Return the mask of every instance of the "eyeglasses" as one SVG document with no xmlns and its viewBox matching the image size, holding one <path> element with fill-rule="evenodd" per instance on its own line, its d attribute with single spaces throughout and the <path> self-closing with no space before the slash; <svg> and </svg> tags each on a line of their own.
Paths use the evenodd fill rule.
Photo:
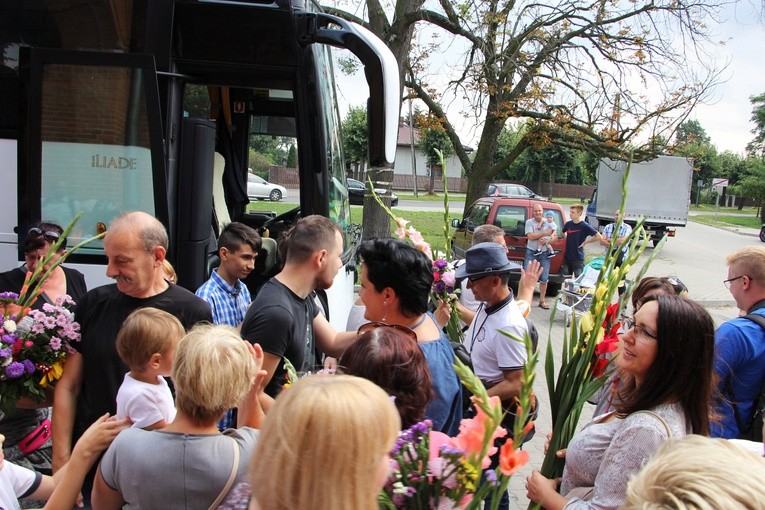
<svg viewBox="0 0 765 510">
<path fill-rule="evenodd" d="M 60 233 L 53 231 L 47 231 L 43 232 L 39 227 L 33 227 L 28 230 L 28 237 L 32 239 L 38 238 L 42 236 L 47 241 L 51 243 L 57 242 L 61 235 Z"/>
<path fill-rule="evenodd" d="M 624 318 L 624 326 L 628 329 L 633 329 L 636 336 L 642 336 L 647 337 L 654 340 L 658 340 L 657 336 L 651 333 L 644 327 L 639 325 L 635 322 L 634 318 Z"/>
<path fill-rule="evenodd" d="M 371 322 L 361 325 L 357 331 L 357 337 L 367 332 L 374 330 L 378 328 L 391 328 L 395 330 L 405 334 L 414 340 L 417 340 L 417 334 L 411 329 L 407 327 L 401 325 L 395 324 L 389 324 L 382 322 Z"/>
<path fill-rule="evenodd" d="M 487 277 L 491 275 L 480 275 L 482 276 L 478 276 L 468 277 L 468 281 L 472 283 L 474 283 Z"/>
<path fill-rule="evenodd" d="M 729 290 L 731 289 L 731 282 L 735 281 L 744 277 L 748 277 L 748 275 L 741 275 L 736 277 L 724 280 L 723 282 L 726 288 Z"/>
</svg>

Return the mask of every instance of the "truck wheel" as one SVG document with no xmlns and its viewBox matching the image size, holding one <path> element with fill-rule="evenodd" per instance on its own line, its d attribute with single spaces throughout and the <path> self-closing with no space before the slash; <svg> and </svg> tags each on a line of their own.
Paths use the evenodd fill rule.
<svg viewBox="0 0 765 510">
<path fill-rule="evenodd" d="M 653 248 L 656 248 L 659 243 L 661 239 L 653 238 L 652 239 L 652 244 Z"/>
<path fill-rule="evenodd" d="M 760 231 L 759 236 L 760 240 L 763 242 L 765 242 L 765 226 L 763 226 Z"/>
</svg>

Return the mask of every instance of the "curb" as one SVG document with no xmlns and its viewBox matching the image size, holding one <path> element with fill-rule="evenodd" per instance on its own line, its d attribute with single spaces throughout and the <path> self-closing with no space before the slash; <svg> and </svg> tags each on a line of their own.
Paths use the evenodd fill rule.
<svg viewBox="0 0 765 510">
<path fill-rule="evenodd" d="M 694 299 L 691 294 L 690 298 L 697 303 L 704 307 L 714 308 L 727 307 L 737 307 L 735 300 L 712 300 Z"/>
</svg>

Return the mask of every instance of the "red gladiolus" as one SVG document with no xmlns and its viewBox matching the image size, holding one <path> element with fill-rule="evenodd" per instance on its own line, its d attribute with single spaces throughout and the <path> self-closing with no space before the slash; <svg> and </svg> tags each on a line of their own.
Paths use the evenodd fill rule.
<svg viewBox="0 0 765 510">
<path fill-rule="evenodd" d="M 593 377 L 598 378 L 602 376 L 607 365 L 608 365 L 609 361 L 608 359 L 596 359 L 593 369 Z"/>
</svg>

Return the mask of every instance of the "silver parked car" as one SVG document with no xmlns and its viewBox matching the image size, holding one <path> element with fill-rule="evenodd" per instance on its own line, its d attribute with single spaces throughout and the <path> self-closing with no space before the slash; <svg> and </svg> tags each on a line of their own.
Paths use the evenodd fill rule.
<svg viewBox="0 0 765 510">
<path fill-rule="evenodd" d="M 270 183 L 262 178 L 252 173 L 248 173 L 247 193 L 250 200 L 267 199 L 275 202 L 280 200 L 287 195 L 287 191 L 285 187 L 275 184 Z"/>
</svg>

